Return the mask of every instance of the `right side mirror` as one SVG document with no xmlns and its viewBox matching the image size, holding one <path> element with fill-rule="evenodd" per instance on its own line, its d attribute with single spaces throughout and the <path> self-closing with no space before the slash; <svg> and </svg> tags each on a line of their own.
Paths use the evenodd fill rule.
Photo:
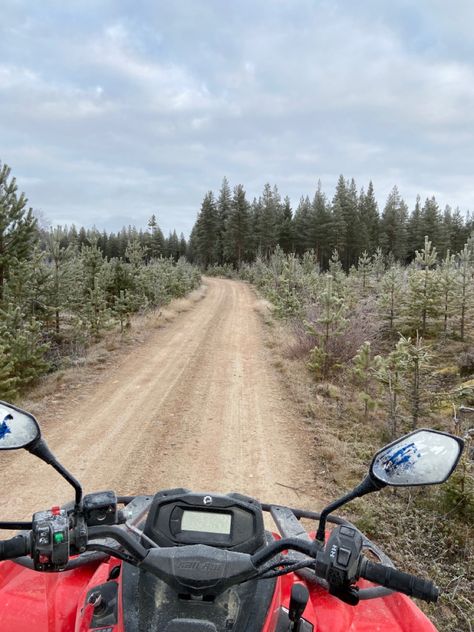
<svg viewBox="0 0 474 632">
<path fill-rule="evenodd" d="M 464 444 L 461 438 L 445 433 L 428 429 L 420 429 L 401 438 L 390 444 L 378 452 L 375 456 L 370 467 L 370 476 L 377 481 L 387 485 L 396 486 L 410 486 L 439 484 L 447 480 L 455 468 L 461 456 Z"/>
</svg>

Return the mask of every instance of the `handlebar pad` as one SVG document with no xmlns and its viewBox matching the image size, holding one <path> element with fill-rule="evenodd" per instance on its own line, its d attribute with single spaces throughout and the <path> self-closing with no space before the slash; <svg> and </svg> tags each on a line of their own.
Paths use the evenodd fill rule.
<svg viewBox="0 0 474 632">
<path fill-rule="evenodd" d="M 23 535 L 18 535 L 8 540 L 0 541 L 0 560 L 6 560 L 24 556 L 28 554 L 30 550 L 28 539 Z"/>
<path fill-rule="evenodd" d="M 433 582 L 418 577 L 378 563 L 374 563 L 363 557 L 359 571 L 359 576 L 380 585 L 405 594 L 409 596 L 418 598 L 428 602 L 436 602 L 439 595 L 439 590 Z"/>
</svg>

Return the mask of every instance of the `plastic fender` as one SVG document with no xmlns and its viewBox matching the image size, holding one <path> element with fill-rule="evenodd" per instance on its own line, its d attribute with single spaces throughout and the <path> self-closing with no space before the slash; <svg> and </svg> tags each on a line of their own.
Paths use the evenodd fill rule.
<svg viewBox="0 0 474 632">
<path fill-rule="evenodd" d="M 74 628 L 79 594 L 88 583 L 96 565 L 92 565 L 66 572 L 58 573 L 41 573 L 28 569 L 9 561 L 0 563 L 0 632 L 16 631 L 20 632 L 71 632 Z"/>
<path fill-rule="evenodd" d="M 92 618 L 93 612 L 93 608 L 86 603 L 86 594 L 96 586 L 103 584 L 108 580 L 110 573 L 113 568 L 122 564 L 120 560 L 111 557 L 109 560 L 100 564 L 90 578 L 88 583 L 84 586 L 77 603 L 77 611 L 74 632 L 84 632 L 89 629 L 89 624 Z M 123 573 L 120 573 L 119 577 L 116 581 L 119 585 L 118 593 L 119 597 L 118 610 L 118 621 L 114 628 L 114 632 L 123 632 L 123 616 L 122 593 L 121 578 Z"/>
<path fill-rule="evenodd" d="M 316 587 L 310 587 L 310 598 L 302 617 L 312 624 L 315 632 L 438 632 L 433 625 L 412 600 L 402 594 L 396 593 L 384 598 L 362 601 L 355 607 L 347 605 L 329 594 L 322 588 Z M 262 632 L 275 632 L 278 611 L 281 606 L 288 608 L 292 585 L 302 581 L 292 573 L 278 579 L 266 622 Z M 360 588 L 372 586 L 369 582 L 363 581 L 359 583 Z"/>
</svg>

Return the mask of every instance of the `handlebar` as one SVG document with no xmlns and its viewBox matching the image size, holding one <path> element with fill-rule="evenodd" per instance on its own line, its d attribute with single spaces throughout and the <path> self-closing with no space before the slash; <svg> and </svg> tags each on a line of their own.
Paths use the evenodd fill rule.
<svg viewBox="0 0 474 632">
<path fill-rule="evenodd" d="M 285 551 L 295 551 L 307 557 L 307 565 L 314 576 L 328 581 L 330 591 L 344 601 L 350 591 L 349 598 L 358 600 L 357 591 L 351 587 L 361 577 L 376 584 L 428 602 L 436 602 L 440 592 L 432 582 L 379 563 L 374 563 L 362 555 L 362 538 L 355 530 L 342 525 L 333 530 L 327 544 L 295 537 L 282 538 L 266 545 L 252 555 L 228 551 L 202 545 L 189 545 L 184 547 L 148 548 L 135 536 L 118 526 L 110 525 L 90 526 L 87 531 L 88 550 L 97 550 L 143 567 L 159 576 L 170 584 L 180 584 L 180 577 L 175 563 L 178 558 L 183 562 L 187 559 L 192 563 L 187 568 L 219 568 L 213 588 L 218 590 L 249 579 L 270 577 L 267 563 Z M 35 539 L 31 532 L 20 534 L 8 540 L 0 541 L 0 560 L 11 560 L 29 555 L 36 556 Z M 203 579 L 202 574 L 193 588 L 192 574 L 186 572 L 186 585 L 196 592 L 200 592 Z M 96 539 L 113 539 L 122 547 L 122 551 L 99 543 L 92 543 Z M 34 567 L 38 570 L 63 570 L 66 566 L 68 555 L 66 551 L 65 562 L 57 567 Z M 338 555 L 339 547 L 348 559 Z M 74 546 L 74 536 L 72 531 L 70 544 Z M 292 568 L 288 568 L 277 573 L 291 572 Z M 271 568 L 276 568 L 279 563 L 274 563 Z"/>
<path fill-rule="evenodd" d="M 432 582 L 381 564 L 372 562 L 366 558 L 362 558 L 359 571 L 359 576 L 377 584 L 405 594 L 409 596 L 421 599 L 427 602 L 436 602 L 439 596 L 439 590 Z"/>
<path fill-rule="evenodd" d="M 27 555 L 31 552 L 30 548 L 29 538 L 23 535 L 18 535 L 10 539 L 2 541 L 0 541 L 0 560 L 6 560 L 13 559 Z"/>
</svg>

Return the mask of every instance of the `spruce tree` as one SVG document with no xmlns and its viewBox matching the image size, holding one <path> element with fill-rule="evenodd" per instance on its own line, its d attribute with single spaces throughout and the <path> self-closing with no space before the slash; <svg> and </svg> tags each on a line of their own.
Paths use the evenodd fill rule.
<svg viewBox="0 0 474 632">
<path fill-rule="evenodd" d="M 227 178 L 224 176 L 217 200 L 217 242 L 216 246 L 217 256 L 217 262 L 221 265 L 225 262 L 224 243 L 224 237 L 227 223 L 231 208 L 232 194 Z"/>
<path fill-rule="evenodd" d="M 285 197 L 282 213 L 282 219 L 279 227 L 278 242 L 283 251 L 286 253 L 294 252 L 294 245 L 295 239 L 292 212 L 290 200 L 288 197 Z"/>
<path fill-rule="evenodd" d="M 269 183 L 265 184 L 263 193 L 259 201 L 260 210 L 258 231 L 260 238 L 260 250 L 262 255 L 267 259 L 274 249 L 277 243 L 278 231 L 279 202 L 278 197 L 275 199 L 274 193 Z"/>
<path fill-rule="evenodd" d="M 325 195 L 322 191 L 321 181 L 319 181 L 312 204 L 312 210 L 310 222 L 310 245 L 314 250 L 321 268 L 325 269 L 327 268 L 331 252 L 331 233 L 332 229 L 331 222 L 331 213 Z"/>
<path fill-rule="evenodd" d="M 375 197 L 373 184 L 370 180 L 366 195 L 363 192 L 359 197 L 359 213 L 361 230 L 365 237 L 366 243 L 360 246 L 366 249 L 369 253 L 373 253 L 379 244 L 380 216 L 377 203 Z"/>
<path fill-rule="evenodd" d="M 226 257 L 233 264 L 239 268 L 246 258 L 249 251 L 250 233 L 250 221 L 249 206 L 243 186 L 239 184 L 234 187 L 233 195 L 230 212 L 227 223 L 225 236 L 224 240 Z"/>
<path fill-rule="evenodd" d="M 312 209 L 310 200 L 308 196 L 302 196 L 294 215 L 295 243 L 295 249 L 298 254 L 302 255 L 304 252 L 312 247 L 311 238 Z"/>
<path fill-rule="evenodd" d="M 442 221 L 439 207 L 434 196 L 426 199 L 421 214 L 421 225 L 424 235 L 427 235 L 432 243 L 439 248 L 441 240 L 441 231 Z"/>
<path fill-rule="evenodd" d="M 422 250 L 424 243 L 424 236 L 429 233 L 424 232 L 422 218 L 421 204 L 419 195 L 417 195 L 415 206 L 411 214 L 407 224 L 407 256 L 409 260 L 414 259 L 417 250 Z"/>
<path fill-rule="evenodd" d="M 150 237 L 148 246 L 149 250 L 149 254 L 151 258 L 156 259 L 164 255 L 164 237 L 162 232 L 158 224 L 155 214 L 153 214 L 148 221 L 148 226 L 150 233 Z"/>
<path fill-rule="evenodd" d="M 385 254 L 392 253 L 396 260 L 404 263 L 407 252 L 407 237 L 406 233 L 407 209 L 405 202 L 402 200 L 397 187 L 394 186 L 387 199 L 382 215 L 380 227 L 380 243 Z"/>
<path fill-rule="evenodd" d="M 218 216 L 216 204 L 211 190 L 205 196 L 196 222 L 195 245 L 197 261 L 205 268 L 217 263 L 219 259 L 219 241 L 218 243 L 219 235 Z"/>
</svg>

